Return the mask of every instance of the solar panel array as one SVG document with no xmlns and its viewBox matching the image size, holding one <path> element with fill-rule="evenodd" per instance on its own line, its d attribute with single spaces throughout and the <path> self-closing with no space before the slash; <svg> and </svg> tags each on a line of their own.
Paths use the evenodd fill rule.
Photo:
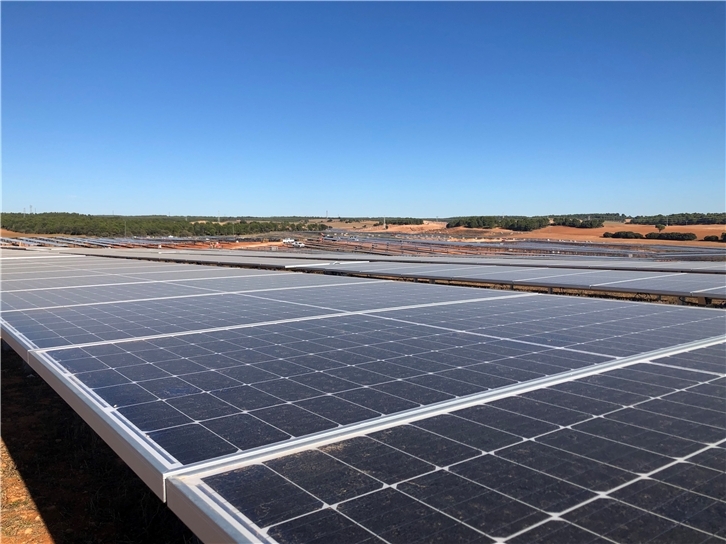
<svg viewBox="0 0 726 544">
<path fill-rule="evenodd" d="M 349 264 L 342 263 L 325 266 L 329 270 L 344 271 L 412 278 L 442 280 L 451 280 L 500 283 L 519 285 L 576 289 L 589 289 L 685 296 L 706 296 L 713 298 L 726 299 L 726 276 L 722 275 L 678 272 L 649 272 L 610 270 L 597 270 L 529 268 L 499 266 L 493 269 L 482 270 L 480 266 L 462 265 L 431 265 Z"/>
<path fill-rule="evenodd" d="M 174 485 L 222 507 L 244 531 L 283 543 L 312 542 L 492 542 L 500 538 L 512 543 L 611 542 L 716 542 L 726 535 L 725 424 L 726 381 L 723 377 L 725 355 L 724 344 L 673 357 L 668 357 L 444 413 L 275 458 L 175 477 Z"/>
<path fill-rule="evenodd" d="M 136 258 L 195 260 L 224 263 L 248 263 L 264 262 L 286 264 L 285 261 L 292 261 L 296 263 L 336 261 L 342 262 L 357 261 L 404 263 L 464 265 L 471 264 L 491 266 L 533 267 L 613 270 L 688 272 L 726 274 L 726 265 L 723 261 L 726 256 L 726 250 L 715 250 L 711 260 L 660 260 L 657 252 L 650 258 L 631 258 L 547 255 L 522 256 L 518 255 L 467 256 L 443 255 L 435 254 L 418 256 L 365 254 L 342 251 L 292 251 L 275 248 L 277 251 L 233 250 L 216 249 L 203 251 L 184 249 L 144 250 L 140 249 L 90 250 L 73 250 L 74 253 L 92 256 L 112 256 Z"/>
<path fill-rule="evenodd" d="M 520 542 L 602 541 L 629 542 L 622 534 L 637 526 L 656 541 L 704 542 L 722 537 L 724 497 L 711 489 L 724 481 L 726 361 L 724 350 L 725 314 L 717 310 L 285 272 L 60 255 L 44 256 L 5 251 L 2 256 L 1 334 L 202 538 L 259 542 L 490 542 L 497 538 Z"/>
<path fill-rule="evenodd" d="M 339 274 L 353 274 L 377 277 L 441 281 L 450 281 L 552 288 L 689 297 L 701 297 L 726 301 L 726 265 L 721 262 L 647 262 L 634 264 L 631 260 L 621 260 L 613 264 L 588 258 L 550 261 L 544 259 L 527 261 L 518 258 L 512 265 L 505 259 L 459 259 L 449 262 L 439 263 L 432 259 L 407 258 L 404 262 L 390 259 L 367 263 L 367 256 L 357 256 L 357 260 L 338 260 L 336 255 L 314 253 L 306 257 L 301 256 L 260 254 L 254 256 L 238 252 L 198 252 L 170 251 L 149 253 L 116 251 L 115 256 L 142 256 L 147 259 L 186 262 L 222 263 L 243 266 L 278 268 L 292 268 L 303 271 L 327 271 Z"/>
</svg>

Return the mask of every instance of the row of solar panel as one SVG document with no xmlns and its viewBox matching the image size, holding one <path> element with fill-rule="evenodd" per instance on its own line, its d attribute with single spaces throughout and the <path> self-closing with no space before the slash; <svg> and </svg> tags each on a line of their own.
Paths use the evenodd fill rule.
<svg viewBox="0 0 726 544">
<path fill-rule="evenodd" d="M 531 269 L 498 267 L 493 270 L 483 270 L 477 266 L 423 265 L 412 265 L 350 264 L 340 263 L 322 267 L 328 270 L 343 271 L 384 276 L 440 280 L 452 280 L 545 287 L 600 290 L 660 294 L 682 296 L 706 296 L 712 298 L 726 299 L 726 276 L 712 274 L 618 271 L 585 271 L 574 269 Z"/>
<path fill-rule="evenodd" d="M 630 367 L 447 413 L 279 457 L 200 471 L 174 478 L 172 485 L 182 494 L 201 498 L 206 506 L 201 517 L 218 519 L 220 508 L 233 519 L 231 537 L 240 540 L 246 535 L 281 543 L 320 542 L 385 542 L 407 544 L 422 542 L 494 542 L 495 538 L 518 544 L 628 542 L 717 542 L 726 535 L 726 420 L 722 417 L 726 394 L 724 344 Z"/>
<path fill-rule="evenodd" d="M 363 281 L 349 285 L 357 290 L 352 295 L 341 291 L 340 279 L 266 273 L 271 279 L 333 281 L 321 290 L 290 289 L 245 301 L 244 309 L 219 292 L 211 304 L 166 292 L 164 283 L 150 284 L 159 291 L 155 300 L 7 313 L 3 317 L 38 348 L 150 336 L 176 336 L 48 353 L 143 432 L 165 430 L 169 416 L 175 423 L 193 423 L 225 410 L 271 409 L 272 419 L 280 412 L 304 414 L 313 421 L 305 428 L 319 430 L 536 378 L 638 352 L 645 344 L 654 349 L 718 334 L 720 314 L 672 307 L 642 307 L 578 299 L 550 301 L 543 312 L 542 297 L 521 296 L 516 301 L 500 292 Z M 298 320 L 319 315 L 336 317 L 335 325 Z M 292 320 L 287 325 L 261 326 L 265 316 Z M 225 329 L 208 335 L 173 335 L 216 327 Z M 187 396 L 188 413 L 179 409 L 174 398 Z M 88 259 L 82 265 L 105 267 L 107 262 Z M 381 320 L 381 307 L 392 304 L 387 317 Z M 178 456 L 198 460 L 203 451 Z M 321 308 L 316 304 L 327 298 L 334 307 Z M 497 323 L 493 330 L 486 331 L 485 320 Z M 372 310 L 376 312 L 353 316 L 346 313 Z M 465 331 L 477 336 L 464 337 L 451 331 Z M 184 429 L 168 433 L 172 442 Z M 517 334 L 501 329 L 511 323 Z M 359 388 L 372 388 L 360 399 Z M 231 330 L 253 322 L 257 327 Z M 482 294 L 504 300 L 482 300 Z M 423 300 L 423 307 L 405 308 Z M 650 322 L 658 314 L 658 328 Z M 501 339 L 522 339 L 516 344 Z M 261 339 L 273 334 L 274 342 Z M 152 270 L 163 265 L 144 265 Z"/>
<path fill-rule="evenodd" d="M 587 371 L 648 351 L 667 349 L 724 335 L 725 323 L 723 311 L 629 303 L 357 279 L 81 257 L 3 260 L 3 291 L 14 281 L 12 292 L 3 293 L 2 334 L 90 421 L 159 495 L 165 496 L 164 478 L 199 463 L 216 465 L 335 433 L 343 434 L 360 425 L 379 425 L 405 414 L 415 414 L 486 395 L 536 384 L 552 377 Z M 31 296 L 43 292 L 34 308 L 6 309 L 7 296 Z M 22 282 L 42 282 L 53 276 L 55 288 L 29 287 Z M 97 288 L 77 287 L 78 278 L 92 279 Z M 192 286 L 199 291 L 182 294 L 177 288 Z M 703 371 L 723 373 L 717 363 Z M 53 300 L 52 292 L 63 292 L 63 299 Z"/>
<path fill-rule="evenodd" d="M 398 255 L 394 256 L 346 252 L 314 251 L 305 252 L 236 250 L 214 250 L 204 251 L 179 249 L 158 251 L 148 250 L 92 250 L 77 252 L 86 255 L 130 257 L 160 259 L 169 257 L 173 259 L 201 259 L 211 262 L 217 260 L 221 262 L 253 264 L 259 262 L 272 264 L 293 261 L 297 264 L 332 261 L 361 261 L 418 264 L 469 265 L 558 268 L 594 270 L 622 270 L 656 272 L 688 272 L 726 274 L 726 250 L 717 249 L 710 260 L 658 260 L 657 254 L 650 258 L 610 258 L 579 256 L 558 256 L 536 255 L 524 257 L 495 255 L 483 257 L 462 257 L 437 255 L 415 256 Z"/>
<path fill-rule="evenodd" d="M 144 258 L 182 262 L 206 262 L 277 268 L 293 267 L 301 271 L 314 271 L 327 270 L 332 272 L 362 274 L 391 278 L 395 277 L 425 280 L 453 280 L 477 283 L 497 284 L 653 294 L 658 295 L 704 297 L 715 299 L 726 299 L 726 279 L 724 265 L 711 263 L 701 270 L 715 273 L 701 273 L 689 270 L 652 272 L 648 271 L 607 269 L 584 270 L 580 268 L 549 268 L 541 262 L 536 266 L 509 266 L 505 264 L 441 264 L 386 262 L 326 262 L 316 255 L 319 260 L 311 262 L 300 259 L 240 256 L 233 254 L 157 253 L 146 254 Z"/>
</svg>

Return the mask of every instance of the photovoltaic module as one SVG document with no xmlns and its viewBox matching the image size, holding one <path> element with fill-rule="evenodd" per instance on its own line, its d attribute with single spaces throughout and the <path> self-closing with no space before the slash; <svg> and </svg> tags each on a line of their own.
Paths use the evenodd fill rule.
<svg viewBox="0 0 726 544">
<path fill-rule="evenodd" d="M 726 316 L 722 310 L 315 274 L 36 252 L 2 251 L 2 336 L 101 436 L 203 541 L 292 542 L 716 542 L 724 540 L 726 457 Z M 627 282 L 688 281 L 688 293 L 724 275 L 639 272 L 576 270 L 572 275 L 604 282 L 624 273 L 634 276 Z M 561 269 L 499 267 L 498 272 L 515 278 L 567 274 Z M 454 265 L 419 264 L 421 274 L 452 274 Z M 402 262 L 329 266 L 407 268 Z"/>
</svg>

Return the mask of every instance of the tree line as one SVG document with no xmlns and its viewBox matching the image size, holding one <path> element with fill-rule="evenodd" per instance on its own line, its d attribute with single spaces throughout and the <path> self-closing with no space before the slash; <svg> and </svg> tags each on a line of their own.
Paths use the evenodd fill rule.
<svg viewBox="0 0 726 544">
<path fill-rule="evenodd" d="M 549 218 L 537 216 L 532 217 L 520 216 L 471 216 L 469 217 L 458 217 L 449 219 L 446 226 L 448 228 L 461 227 L 487 229 L 494 228 L 499 228 L 517 231 L 530 231 L 542 228 L 550 224 Z"/>
<path fill-rule="evenodd" d="M 602 233 L 604 238 L 638 239 L 656 239 L 671 240 L 690 241 L 698 239 L 695 233 L 669 232 L 654 232 L 644 235 L 641 233 L 630 231 L 618 231 L 613 233 L 609 232 Z"/>
<path fill-rule="evenodd" d="M 100 216 L 71 213 L 43 213 L 39 214 L 3 213 L 0 219 L 1 227 L 15 232 L 27 234 L 62 234 L 74 236 L 118 237 L 123 236 L 226 236 L 256 234 L 283 231 L 320 231 L 328 229 L 328 226 L 320 223 L 275 221 L 244 221 L 223 223 L 191 221 L 178 217 L 152 216 Z"/>
<path fill-rule="evenodd" d="M 566 216 L 562 217 L 555 217 L 552 221 L 552 225 L 559 226 L 564 226 L 578 228 L 599 228 L 604 226 L 604 220 L 600 218 L 589 218 L 583 219 L 573 216 Z"/>
<path fill-rule="evenodd" d="M 447 229 L 461 226 L 471 228 L 500 228 L 517 231 L 530 231 L 542 228 L 550 225 L 580 228 L 598 228 L 603 227 L 605 221 L 624 222 L 627 216 L 623 214 L 613 213 L 598 213 L 594 214 L 573 214 L 554 216 L 475 216 L 450 218 L 447 223 Z"/>
<path fill-rule="evenodd" d="M 624 222 L 628 217 L 627 215 L 618 213 L 592 213 L 590 214 L 567 214 L 560 216 L 552 216 L 555 221 L 558 217 L 579 219 L 583 221 L 588 220 L 594 220 L 620 222 Z"/>
<path fill-rule="evenodd" d="M 475 216 L 450 218 L 447 223 L 447 229 L 461 226 L 471 228 L 499 228 L 529 231 L 545 227 L 551 224 L 579 228 L 602 228 L 605 221 L 624 222 L 629 217 L 624 214 L 612 213 L 596 213 L 594 214 L 572 214 L 557 216 L 534 216 L 530 217 L 512 216 Z M 657 225 L 686 225 L 709 224 L 726 224 L 726 213 L 677 213 L 679 214 L 644 216 L 635 216 L 629 221 L 634 224 Z"/>
<path fill-rule="evenodd" d="M 422 225 L 424 220 L 419 218 L 399 218 L 395 217 L 393 218 L 386 218 L 385 220 L 386 224 L 393 225 Z"/>
<path fill-rule="evenodd" d="M 679 213 L 677 214 L 646 216 L 637 216 L 631 219 L 631 223 L 636 224 L 655 225 L 659 224 L 666 225 L 688 225 L 711 224 L 726 224 L 726 213 Z"/>
</svg>

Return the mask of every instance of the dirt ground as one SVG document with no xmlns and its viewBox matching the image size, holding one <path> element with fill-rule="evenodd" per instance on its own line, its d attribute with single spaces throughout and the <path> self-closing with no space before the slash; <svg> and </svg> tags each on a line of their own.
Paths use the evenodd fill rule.
<svg viewBox="0 0 726 544">
<path fill-rule="evenodd" d="M 559 238 L 578 241 L 616 242 L 620 240 L 629 243 L 667 243 L 672 241 L 663 240 L 606 239 L 601 236 L 606 232 L 629 231 L 645 234 L 658 231 L 653 225 L 641 225 L 606 222 L 604 227 L 593 229 L 581 229 L 559 226 L 551 226 L 527 233 L 523 233 L 518 237 L 525 238 Z M 687 232 L 694 233 L 700 241 L 704 236 L 713 235 L 720 236 L 722 232 L 726 232 L 726 225 L 688 225 L 684 226 L 669 226 L 662 232 Z M 705 242 L 709 245 L 718 245 L 713 243 Z M 685 242 L 690 245 L 695 242 Z"/>
<path fill-rule="evenodd" d="M 282 242 L 238 242 L 234 243 L 223 244 L 225 249 L 238 249 L 259 250 L 263 250 L 268 249 L 273 246 L 283 246 Z"/>
<path fill-rule="evenodd" d="M 388 225 L 387 229 L 382 225 L 374 227 L 375 223 L 381 221 L 372 220 L 348 223 L 344 221 L 334 220 L 330 222 L 324 219 L 315 219 L 310 222 L 322 223 L 332 228 L 362 232 L 377 232 L 400 233 L 412 233 L 437 232 L 445 230 L 446 226 L 446 221 L 430 221 L 424 220 L 423 225 Z"/>
<path fill-rule="evenodd" d="M 461 227 L 446 229 L 446 222 L 424 221 L 424 225 L 389 225 L 387 230 L 383 226 L 373 227 L 367 222 L 344 223 L 337 220 L 327 224 L 334 228 L 360 232 L 373 232 L 430 234 L 434 236 L 446 236 L 453 241 L 462 237 L 472 241 L 481 241 L 531 239 L 563 241 L 597 242 L 636 244 L 697 245 L 708 247 L 723 247 L 716 243 L 699 241 L 689 242 L 662 240 L 614 239 L 601 237 L 605 232 L 630 231 L 645 234 L 658 231 L 651 225 L 637 225 L 612 222 L 606 222 L 604 227 L 596 229 L 582 229 L 560 226 L 550 226 L 530 232 L 519 232 L 503 229 L 472 229 Z M 689 226 L 669 226 L 662 232 L 692 232 L 701 240 L 704 236 L 713 235 L 720 236 L 722 232 L 726 232 L 726 225 L 691 225 Z M 326 222 L 323 218 L 315 222 Z"/>
<path fill-rule="evenodd" d="M 42 379 L 34 375 L 17 354 L 10 352 L 2 352 L 0 385 L 2 397 L 0 462 L 1 494 L 0 540 L 3 544 L 94 543 L 200 543 L 193 534 L 147 487 L 127 466 Z"/>
<path fill-rule="evenodd" d="M 554 241 L 593 242 L 612 244 L 645 245 L 680 245 L 724 248 L 723 244 L 712 242 L 703 242 L 702 237 L 710 235 L 720 236 L 722 232 L 726 232 L 726 225 L 705 225 L 669 226 L 662 232 L 688 232 L 696 234 L 699 240 L 695 241 L 682 241 L 639 239 L 625 239 L 603 238 L 602 235 L 606 232 L 629 231 L 645 234 L 658 231 L 652 225 L 640 225 L 606 222 L 604 227 L 595 229 L 582 229 L 560 226 L 550 226 L 530 232 L 516 232 L 499 229 L 469 229 L 460 227 L 445 230 L 453 239 L 460 236 L 472 241 L 511 240 L 528 240 L 532 239 Z"/>
</svg>

